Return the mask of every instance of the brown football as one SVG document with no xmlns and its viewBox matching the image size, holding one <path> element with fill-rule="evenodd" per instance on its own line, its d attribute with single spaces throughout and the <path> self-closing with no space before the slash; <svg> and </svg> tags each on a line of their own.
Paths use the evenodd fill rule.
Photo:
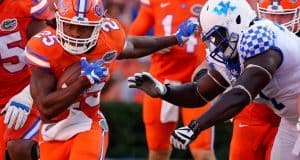
<svg viewBox="0 0 300 160">
<path fill-rule="evenodd" d="M 80 75 L 81 71 L 81 68 L 80 61 L 78 62 L 76 62 L 72 64 L 66 68 L 65 69 L 62 74 L 59 78 L 57 84 L 57 89 L 60 88 L 64 88 L 68 87 L 68 86 L 76 81 Z M 97 60 L 88 60 L 88 62 L 94 62 Z"/>
</svg>

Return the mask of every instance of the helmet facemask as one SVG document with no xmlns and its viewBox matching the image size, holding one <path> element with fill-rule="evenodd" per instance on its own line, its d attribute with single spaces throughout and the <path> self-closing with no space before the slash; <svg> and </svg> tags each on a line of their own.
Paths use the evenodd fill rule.
<svg viewBox="0 0 300 160">
<path fill-rule="evenodd" d="M 236 50 L 239 37 L 240 36 L 236 33 L 229 33 L 227 28 L 223 26 L 221 26 L 215 25 L 211 30 L 206 33 L 208 34 L 203 34 L 202 39 L 206 44 L 210 51 L 210 56 L 217 61 L 223 63 L 227 64 L 228 59 L 232 59 L 236 57 L 237 53 L 237 50 Z"/>
<path fill-rule="evenodd" d="M 85 19 L 87 18 L 74 17 L 71 19 L 60 16 L 59 13 L 56 13 L 57 29 L 56 28 L 57 39 L 61 46 L 67 51 L 71 54 L 77 55 L 78 54 L 82 54 L 86 52 L 96 45 L 99 35 L 101 29 L 101 25 L 103 20 L 92 22 Z M 64 26 L 65 24 L 83 26 L 89 27 L 93 27 L 93 30 L 89 38 L 84 38 L 72 37 L 66 34 L 64 30 Z"/>
<path fill-rule="evenodd" d="M 297 32 L 300 30 L 300 6 L 296 7 L 285 8 L 278 2 L 273 1 L 268 7 L 265 7 L 265 4 L 257 4 L 258 12 L 259 17 L 269 19 L 280 24 L 284 26 L 290 30 L 296 33 Z"/>
</svg>

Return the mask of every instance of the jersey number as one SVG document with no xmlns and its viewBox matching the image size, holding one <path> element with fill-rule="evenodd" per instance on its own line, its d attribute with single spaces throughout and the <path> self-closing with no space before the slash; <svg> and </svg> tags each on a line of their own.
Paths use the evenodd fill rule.
<svg viewBox="0 0 300 160">
<path fill-rule="evenodd" d="M 102 28 L 105 32 L 109 32 L 111 30 L 119 30 L 120 28 L 116 22 L 112 20 L 108 21 L 104 21 L 102 25 Z"/>
<path fill-rule="evenodd" d="M 0 44 L 1 42 L 0 48 L 1 62 L 0 62 L 4 69 L 11 73 L 17 72 L 23 70 L 26 64 L 24 62 L 24 55 L 25 57 L 24 49 L 21 48 L 17 46 L 13 47 L 10 47 L 10 44 L 18 42 L 22 40 L 20 32 L 16 32 L 0 37 Z"/>
<path fill-rule="evenodd" d="M 56 40 L 56 35 L 54 35 L 49 31 L 43 31 L 39 33 L 34 36 L 36 38 L 42 38 L 43 45 L 44 44 L 47 46 L 51 46 L 55 44 Z"/>
<path fill-rule="evenodd" d="M 163 35 L 168 36 L 172 34 L 172 27 L 173 15 L 167 15 L 163 18 L 162 23 L 165 34 Z M 195 50 L 196 45 L 198 44 L 198 41 L 196 37 L 194 36 L 196 35 L 192 35 L 186 43 L 186 52 L 191 53 L 193 53 Z M 191 20 L 198 20 L 194 17 L 190 17 Z"/>
</svg>

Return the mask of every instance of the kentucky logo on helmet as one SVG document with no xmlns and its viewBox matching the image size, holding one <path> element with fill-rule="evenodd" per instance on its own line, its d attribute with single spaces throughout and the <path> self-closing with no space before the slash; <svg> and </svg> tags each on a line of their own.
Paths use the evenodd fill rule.
<svg viewBox="0 0 300 160">
<path fill-rule="evenodd" d="M 222 1 L 217 5 L 219 6 L 215 7 L 213 11 L 218 15 L 219 15 L 219 16 L 223 14 L 226 15 L 227 15 L 229 11 L 234 11 L 236 8 L 236 6 L 231 6 L 230 1 L 229 1 L 226 3 Z"/>
<path fill-rule="evenodd" d="M 109 63 L 110 62 L 116 58 L 117 52 L 115 51 L 109 51 L 105 53 L 102 59 L 103 59 L 105 63 Z"/>
<path fill-rule="evenodd" d="M 13 18 L 14 19 L 6 19 L 1 22 L 1 26 L 0 29 L 4 31 L 11 31 L 15 29 L 16 29 L 17 25 L 17 19 Z"/>
</svg>

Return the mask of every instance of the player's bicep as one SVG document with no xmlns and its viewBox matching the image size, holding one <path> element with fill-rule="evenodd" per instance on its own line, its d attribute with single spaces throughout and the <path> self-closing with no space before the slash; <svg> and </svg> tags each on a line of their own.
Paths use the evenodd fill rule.
<svg viewBox="0 0 300 160">
<path fill-rule="evenodd" d="M 51 71 L 50 70 L 36 67 L 32 67 L 31 70 L 32 73 L 31 77 L 30 86 L 31 94 L 33 98 L 36 103 L 39 103 L 39 100 L 41 100 L 51 92 L 56 89 L 56 85 L 57 81 L 55 77 Z"/>
<path fill-rule="evenodd" d="M 208 101 L 212 100 L 213 99 L 221 93 L 224 92 L 227 87 L 229 87 L 229 85 L 227 82 L 218 71 L 214 70 L 209 70 L 204 74 L 196 81 L 197 85 L 197 91 L 199 95 L 203 96 L 204 99 Z"/>
<path fill-rule="evenodd" d="M 271 80 L 274 74 L 280 65 L 282 61 L 282 55 L 279 51 L 271 49 L 269 49 L 269 50 L 265 52 L 254 57 L 252 57 L 245 61 L 244 66 L 245 64 L 245 68 L 243 72 L 239 78 L 234 86 L 243 86 L 248 91 L 251 96 L 251 98 L 254 98 Z"/>
</svg>

